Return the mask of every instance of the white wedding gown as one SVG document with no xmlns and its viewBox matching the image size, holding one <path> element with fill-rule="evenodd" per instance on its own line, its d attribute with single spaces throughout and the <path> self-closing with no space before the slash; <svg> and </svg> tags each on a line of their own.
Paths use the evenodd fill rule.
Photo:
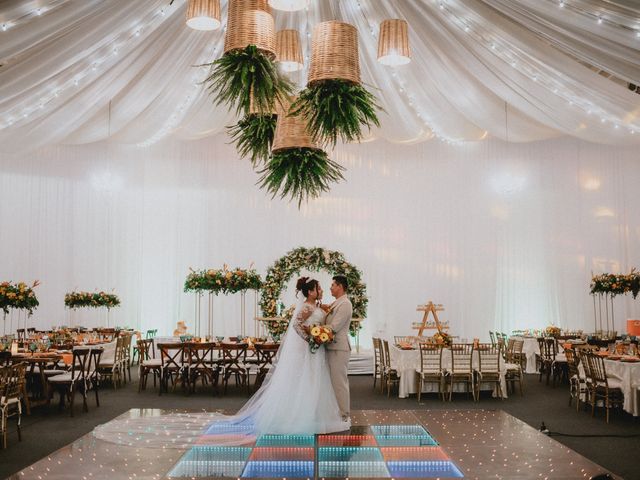
<svg viewBox="0 0 640 480">
<path fill-rule="evenodd" d="M 309 345 L 301 336 L 302 326 L 307 325 L 323 324 L 325 314 L 320 308 L 316 308 L 306 321 L 302 321 L 299 314 L 304 304 L 300 303 L 296 309 L 285 335 L 273 366 L 262 386 L 229 422 L 254 426 L 256 433 L 291 434 L 329 433 L 345 430 L 330 378 L 324 347 L 319 348 L 315 353 L 311 353 Z"/>
</svg>

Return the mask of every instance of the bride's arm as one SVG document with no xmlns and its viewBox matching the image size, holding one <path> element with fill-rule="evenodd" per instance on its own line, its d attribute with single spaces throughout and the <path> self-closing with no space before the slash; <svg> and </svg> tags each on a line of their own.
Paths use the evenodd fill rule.
<svg viewBox="0 0 640 480">
<path fill-rule="evenodd" d="M 305 305 L 296 316 L 293 320 L 294 322 L 294 329 L 299 336 L 304 340 L 307 341 L 309 336 L 303 327 L 304 322 L 310 317 L 313 312 L 313 307 Z"/>
</svg>

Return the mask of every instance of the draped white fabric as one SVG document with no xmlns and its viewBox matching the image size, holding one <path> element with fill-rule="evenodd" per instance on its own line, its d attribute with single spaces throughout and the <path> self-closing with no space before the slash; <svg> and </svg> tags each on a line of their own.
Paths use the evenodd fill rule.
<svg viewBox="0 0 640 480">
<path fill-rule="evenodd" d="M 332 192 L 298 210 L 295 204 L 270 199 L 254 185 L 257 177 L 247 162 L 239 161 L 224 135 L 188 142 L 165 142 L 146 149 L 109 143 L 51 147 L 32 154 L 5 157 L 0 164 L 0 279 L 42 280 L 37 290 L 41 303 L 32 320 L 40 327 L 76 322 L 94 324 L 104 320 L 104 314 L 81 311 L 71 314 L 64 311 L 63 294 L 73 289 L 115 289 L 123 305 L 111 312 L 111 324 L 158 328 L 161 334 L 171 333 L 178 319 L 193 327 L 194 296 L 181 291 L 189 268 L 220 268 L 225 263 L 246 268 L 253 260 L 259 273 L 292 248 L 320 246 L 341 251 L 361 269 L 371 298 L 364 337 L 381 329 L 390 334 L 408 334 L 410 323 L 421 318 L 415 306 L 430 299 L 446 306 L 442 317 L 451 322 L 453 333 L 465 338 L 486 337 L 488 329 L 541 328 L 552 322 L 565 328 L 593 330 L 593 303 L 588 291 L 591 272 L 628 272 L 632 266 L 640 267 L 640 211 L 636 203 L 640 174 L 636 148 L 595 145 L 567 138 L 518 145 L 494 140 L 455 146 L 437 142 L 398 146 L 381 140 L 338 148 L 333 156 L 347 167 L 346 181 L 335 186 Z M 240 296 L 214 299 L 214 321 L 218 334 L 239 334 Z M 640 301 L 618 296 L 614 303 L 618 331 L 623 330 L 625 318 L 640 318 Z M 253 297 L 248 294 L 248 316 L 253 315 Z"/>
<path fill-rule="evenodd" d="M 632 0 L 573 0 L 560 3 L 552 0 L 402 0 L 398 1 L 356 0 L 314 0 L 308 12 L 275 14 L 278 28 L 293 27 L 301 30 L 306 58 L 309 54 L 309 33 L 316 22 L 338 18 L 354 24 L 359 29 L 363 80 L 375 90 L 386 112 L 381 115 L 382 127 L 371 134 L 397 143 L 417 142 L 437 136 L 450 141 L 498 138 L 519 142 L 568 135 L 595 142 L 619 145 L 640 143 L 640 96 L 584 66 L 578 60 L 602 69 L 623 80 L 640 84 L 640 6 Z M 171 7 L 168 0 L 131 1 L 127 0 L 34 0 L 22 1 L 0 0 L 0 149 L 11 152 L 62 143 L 84 143 L 107 139 L 119 143 L 150 144 L 169 134 L 186 140 L 218 133 L 233 119 L 224 108 L 215 108 L 200 82 L 208 69 L 193 67 L 221 55 L 222 31 L 202 33 L 184 26 L 185 1 L 177 0 Z M 410 65 L 393 69 L 375 62 L 378 23 L 392 16 L 409 20 L 413 59 Z M 303 86 L 305 72 L 294 77 Z"/>
</svg>

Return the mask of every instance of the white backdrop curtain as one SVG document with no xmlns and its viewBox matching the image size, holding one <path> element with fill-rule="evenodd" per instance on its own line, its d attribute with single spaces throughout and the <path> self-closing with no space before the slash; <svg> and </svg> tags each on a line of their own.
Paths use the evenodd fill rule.
<svg viewBox="0 0 640 480">
<path fill-rule="evenodd" d="M 453 146 L 438 141 L 404 146 L 381 141 L 338 148 L 333 156 L 347 167 L 346 181 L 334 187 L 332 192 L 298 210 L 295 204 L 270 199 L 254 185 L 258 177 L 247 162 L 239 161 L 224 135 L 191 142 L 166 142 L 149 148 L 103 143 L 87 145 L 50 147 L 33 154 L 5 156 L 0 164 L 0 280 L 41 280 L 37 291 L 41 304 L 31 322 L 41 328 L 73 322 L 95 324 L 105 319 L 94 313 L 65 313 L 62 296 L 69 290 L 115 289 L 123 304 L 112 312 L 111 324 L 160 329 L 163 334 L 170 333 L 179 319 L 193 327 L 194 297 L 181 291 L 189 268 L 220 268 L 224 263 L 247 268 L 252 261 L 260 273 L 287 251 L 298 246 L 320 246 L 341 251 L 362 270 L 371 297 L 365 335 L 381 330 L 391 334 L 410 334 L 410 323 L 421 318 L 415 307 L 429 299 L 446 306 L 442 317 L 451 322 L 452 332 L 464 338 L 486 337 L 489 329 L 541 328 L 551 323 L 567 328 L 593 330 L 593 300 L 588 294 L 591 272 L 627 272 L 633 266 L 640 267 L 640 210 L 637 203 L 640 169 L 635 148 L 598 146 L 567 138 L 519 145 L 493 141 Z M 228 335 L 239 334 L 240 301 L 238 296 L 215 299 L 216 332 Z M 625 318 L 640 318 L 640 300 L 618 297 L 614 303 L 618 330 L 623 330 Z"/>
<path fill-rule="evenodd" d="M 640 95 L 586 67 L 582 62 L 600 68 L 622 80 L 640 84 L 640 8 L 634 0 L 570 0 L 562 8 L 556 0 L 313 0 L 308 11 L 293 14 L 275 11 L 277 28 L 297 28 L 301 33 L 307 65 L 311 30 L 320 21 L 341 19 L 358 27 L 363 80 L 377 94 L 386 113 L 381 115 L 382 127 L 371 134 L 397 143 L 418 142 L 437 137 L 450 141 L 479 140 L 492 137 L 518 142 L 544 139 L 565 135 L 615 145 L 640 143 Z M 199 82 L 206 77 L 207 69 L 194 67 L 219 57 L 222 49 L 222 30 L 206 33 L 193 31 L 185 26 L 185 0 L 152 0 L 142 1 L 120 0 L 0 0 L 0 151 L 11 152 L 62 143 L 85 143 L 110 138 L 117 143 L 150 144 L 171 133 L 175 138 L 197 138 L 221 132 L 232 119 L 224 108 L 214 106 Z M 403 18 L 409 21 L 413 60 L 409 66 L 393 69 L 376 63 L 378 24 L 386 18 Z M 305 71 L 293 78 L 301 86 L 305 84 Z M 227 1 L 222 0 L 224 18 Z"/>
</svg>

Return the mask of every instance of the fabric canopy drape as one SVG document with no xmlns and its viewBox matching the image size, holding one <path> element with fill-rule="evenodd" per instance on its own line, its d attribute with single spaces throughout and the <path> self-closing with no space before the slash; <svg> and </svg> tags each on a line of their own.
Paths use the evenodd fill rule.
<svg viewBox="0 0 640 480">
<path fill-rule="evenodd" d="M 435 137 L 449 141 L 472 141 L 494 137 L 514 142 L 531 141 L 566 135 L 594 142 L 619 145 L 640 143 L 640 95 L 629 90 L 624 82 L 640 83 L 640 7 L 630 0 L 574 0 L 563 2 L 547 0 L 406 0 L 396 1 L 352 0 L 313 0 L 308 11 L 296 13 L 275 12 L 277 27 L 300 29 L 307 64 L 311 29 L 320 21 L 338 19 L 353 23 L 359 30 L 363 79 L 379 97 L 386 113 L 381 114 L 382 126 L 371 135 L 398 143 L 420 142 Z M 234 119 L 223 107 L 214 107 L 202 84 L 208 67 L 197 67 L 221 55 L 223 31 L 198 32 L 185 27 L 185 1 L 152 0 L 133 2 L 129 0 L 34 0 L 19 2 L 1 0 L 0 13 L 0 150 L 18 152 L 61 143 L 86 143 L 103 140 L 146 146 L 170 135 L 179 139 L 194 139 L 220 132 Z M 409 22 L 413 61 L 405 67 L 391 68 L 378 64 L 375 57 L 379 22 L 387 18 L 406 18 Z M 300 86 L 305 84 L 306 70 L 293 76 Z M 600 69 L 618 80 L 606 78 L 596 70 Z M 222 0 L 224 19 L 227 6 Z"/>
<path fill-rule="evenodd" d="M 32 154 L 10 156 L 0 163 L 0 280 L 42 281 L 36 291 L 41 303 L 30 322 L 39 327 L 77 323 L 93 326 L 105 322 L 104 313 L 82 310 L 70 314 L 63 306 L 64 293 L 73 290 L 115 289 L 123 304 L 111 312 L 112 325 L 159 328 L 161 334 L 171 333 L 179 319 L 194 327 L 194 294 L 182 292 L 189 268 L 249 267 L 252 262 L 263 276 L 271 264 L 295 247 L 323 247 L 339 251 L 362 271 L 370 301 L 362 341 L 380 329 L 390 335 L 409 335 L 411 323 L 421 318 L 415 307 L 429 300 L 445 305 L 441 318 L 450 322 L 452 334 L 465 338 L 488 338 L 488 331 L 546 327 L 550 323 L 570 329 L 594 330 L 593 301 L 588 292 L 592 272 L 626 272 L 640 265 L 640 211 L 637 207 L 637 186 L 640 180 L 636 148 L 602 146 L 567 138 L 520 144 L 491 140 L 460 145 L 429 142 L 413 145 L 398 145 L 379 140 L 365 144 L 339 147 L 332 156 L 346 167 L 346 181 L 338 184 L 327 194 L 302 207 L 270 197 L 254 185 L 259 177 L 248 162 L 238 161 L 224 134 L 192 142 L 165 142 L 146 149 L 109 143 L 51 147 Z M 240 334 L 240 295 L 214 298 L 214 321 L 218 335 Z M 627 296 L 614 299 L 616 330 L 625 331 L 626 318 L 640 318 L 640 301 Z M 292 283 L 282 298 L 288 306 L 295 303 Z M 315 273 L 322 281 L 328 300 L 330 276 Z M 248 293 L 247 316 L 253 316 L 253 293 Z M 201 311 L 206 319 L 206 298 Z"/>
</svg>

